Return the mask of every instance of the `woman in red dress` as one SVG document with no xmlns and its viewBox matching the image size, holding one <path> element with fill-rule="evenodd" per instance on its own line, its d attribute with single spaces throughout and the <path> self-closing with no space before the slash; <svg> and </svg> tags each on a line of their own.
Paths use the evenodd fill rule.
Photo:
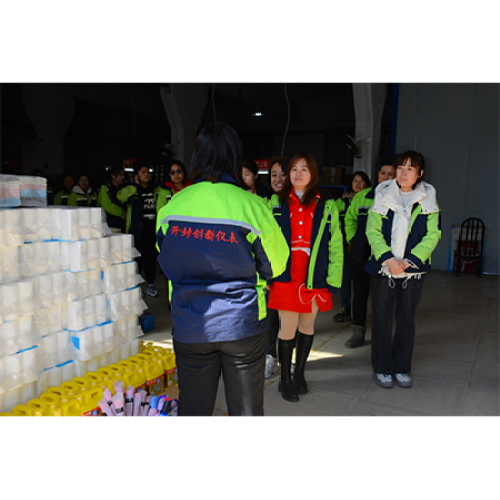
<svg viewBox="0 0 500 500">
<path fill-rule="evenodd" d="M 290 402 L 299 402 L 299 394 L 308 394 L 308 387 L 304 377 L 304 368 L 312 345 L 315 319 L 319 311 L 329 311 L 332 307 L 331 293 L 335 293 L 341 285 L 343 256 L 342 239 L 339 223 L 338 211 L 328 191 L 318 189 L 317 184 L 319 177 L 316 161 L 309 153 L 299 153 L 292 158 L 288 166 L 285 182 L 280 194 L 273 195 L 271 202 L 274 216 L 281 228 L 291 250 L 286 271 L 272 282 L 270 293 L 269 308 L 276 309 L 280 312 L 281 328 L 278 338 L 278 351 L 280 363 L 280 382 L 279 389 L 284 399 Z M 294 346 L 296 331 L 298 335 L 295 369 L 292 382 L 291 375 L 291 359 Z"/>
</svg>

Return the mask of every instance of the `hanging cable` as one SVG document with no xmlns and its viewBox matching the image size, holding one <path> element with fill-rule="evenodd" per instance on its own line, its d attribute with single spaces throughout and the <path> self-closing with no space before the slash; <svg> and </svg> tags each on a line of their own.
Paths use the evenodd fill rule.
<svg viewBox="0 0 500 500">
<path fill-rule="evenodd" d="M 287 92 L 287 85 L 285 82 L 284 86 L 285 96 L 287 104 L 288 110 L 288 114 L 287 123 L 283 138 L 281 153 L 281 157 L 285 156 L 284 155 L 284 151 L 286 138 L 290 122 L 290 105 Z"/>
<path fill-rule="evenodd" d="M 212 84 L 212 104 L 212 108 L 214 120 L 214 123 L 217 123 L 217 120 L 215 106 L 215 102 L 214 98 L 215 92 L 215 84 Z"/>
</svg>

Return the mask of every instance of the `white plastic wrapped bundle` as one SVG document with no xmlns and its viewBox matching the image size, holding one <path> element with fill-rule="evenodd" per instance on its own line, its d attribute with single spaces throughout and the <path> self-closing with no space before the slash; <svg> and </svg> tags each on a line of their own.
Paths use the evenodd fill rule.
<svg viewBox="0 0 500 500">
<path fill-rule="evenodd" d="M 106 268 L 111 265 L 111 239 L 110 235 L 105 237 L 101 238 L 100 246 L 101 250 L 101 268 Z"/>
<path fill-rule="evenodd" d="M 63 271 L 71 271 L 71 242 L 61 241 L 60 244 L 60 269 Z"/>
<path fill-rule="evenodd" d="M 114 334 L 113 323 L 108 323 L 101 326 L 103 334 L 103 353 L 111 353 L 116 345 L 116 339 Z"/>
<path fill-rule="evenodd" d="M 110 243 L 110 264 L 118 264 L 122 262 L 122 239 L 120 234 L 115 234 L 110 236 L 109 235 Z"/>
<path fill-rule="evenodd" d="M 21 209 L 2 209 L 3 215 L 3 219 L 4 227 L 3 237 L 5 246 L 18 246 L 24 244 L 24 230 L 21 224 Z"/>
<path fill-rule="evenodd" d="M 79 361 L 89 361 L 92 357 L 92 328 L 90 328 L 77 332 L 72 332 L 71 335 L 72 348 L 71 350 L 73 359 Z"/>
<path fill-rule="evenodd" d="M 39 358 L 39 346 L 33 346 L 18 353 L 21 359 L 21 368 L 20 379 L 22 384 L 27 384 L 36 381 L 39 377 L 40 373 Z"/>
<path fill-rule="evenodd" d="M 120 359 L 125 359 L 131 356 L 131 346 L 130 342 L 124 342 L 126 343 L 122 343 L 119 347 L 120 351 Z"/>
<path fill-rule="evenodd" d="M 17 283 L 18 287 L 18 292 L 19 306 L 18 310 L 20 315 L 26 315 L 33 314 L 35 307 L 35 292 L 36 288 L 35 286 L 34 279 L 25 279 Z"/>
<path fill-rule="evenodd" d="M 63 305 L 63 307 L 66 311 L 65 315 L 66 319 L 67 329 L 73 332 L 81 331 L 86 328 L 85 320 L 84 315 L 84 304 L 83 299 L 79 299 Z"/>
<path fill-rule="evenodd" d="M 20 200 L 23 207 L 42 207 L 47 205 L 47 179 L 40 176 L 18 176 L 19 180 Z"/>
<path fill-rule="evenodd" d="M 18 340 L 19 350 L 27 348 L 38 343 L 41 336 L 38 331 L 35 327 L 34 319 L 34 315 L 17 315 Z"/>
<path fill-rule="evenodd" d="M 46 307 L 39 309 L 34 313 L 33 318 L 33 327 L 37 334 L 42 337 L 51 333 L 49 327 L 49 308 Z"/>
<path fill-rule="evenodd" d="M 49 220 L 51 235 L 51 241 L 60 241 L 62 238 L 61 213 L 61 207 L 50 207 L 45 210 L 49 215 Z"/>
<path fill-rule="evenodd" d="M 102 269 L 102 289 L 103 293 L 112 294 L 118 291 L 116 280 L 116 270 L 117 266 L 108 266 Z"/>
<path fill-rule="evenodd" d="M 7 355 L 0 359 L 0 385 L 4 391 L 8 392 L 22 385 L 21 376 L 21 368 L 22 368 L 20 355 L 17 353 L 15 354 Z"/>
<path fill-rule="evenodd" d="M 128 335 L 128 339 L 131 340 L 135 338 L 137 338 L 143 335 L 143 332 L 141 328 L 138 315 L 131 315 L 126 318 Z"/>
<path fill-rule="evenodd" d="M 138 339 L 134 339 L 130 341 L 131 351 L 131 356 L 133 356 L 137 355 L 140 351 L 140 340 Z"/>
<path fill-rule="evenodd" d="M 68 242 L 75 242 L 79 240 L 80 233 L 79 232 L 79 215 L 78 208 L 74 207 L 65 207 L 60 209 L 61 219 L 61 240 Z"/>
<path fill-rule="evenodd" d="M 61 258 L 60 251 L 61 243 L 58 241 L 53 241 L 49 242 L 42 243 L 46 246 L 48 255 L 48 264 L 49 268 L 47 272 L 52 273 L 58 272 L 62 270 L 61 265 Z"/>
<path fill-rule="evenodd" d="M 90 291 L 91 295 L 98 295 L 102 293 L 102 288 L 101 271 L 102 270 L 98 269 L 93 271 L 89 271 Z"/>
<path fill-rule="evenodd" d="M 71 334 L 67 331 L 62 330 L 43 337 L 40 342 L 40 366 L 42 370 L 65 362 L 72 359 L 73 354 L 71 346 Z"/>
<path fill-rule="evenodd" d="M 84 307 L 84 313 L 85 327 L 91 327 L 97 324 L 95 311 L 94 304 L 94 297 L 90 296 L 83 299 Z"/>
<path fill-rule="evenodd" d="M 63 383 L 71 380 L 76 376 L 75 367 L 73 360 L 69 360 L 57 366 L 60 369 L 61 373 L 61 384 Z"/>
<path fill-rule="evenodd" d="M 24 278 L 32 277 L 37 275 L 37 268 L 36 263 L 35 248 L 34 244 L 25 244 L 18 247 L 19 251 L 19 269 L 20 275 Z"/>
<path fill-rule="evenodd" d="M 43 274 L 45 275 L 36 276 L 34 279 L 34 285 L 36 296 L 36 302 L 35 306 L 38 310 L 38 308 L 47 308 L 52 306 L 52 274 Z"/>
<path fill-rule="evenodd" d="M 109 366 L 112 363 L 111 358 L 111 353 L 109 352 L 105 352 L 100 356 L 99 361 L 100 366 L 98 367 L 100 368 Z"/>
<path fill-rule="evenodd" d="M 126 289 L 133 288 L 144 282 L 144 280 L 138 272 L 138 267 L 137 262 L 133 261 L 128 263 L 123 264 L 126 270 L 125 272 L 126 276 Z"/>
<path fill-rule="evenodd" d="M 1 282 L 6 283 L 10 283 L 21 279 L 20 252 L 20 246 L 10 246 L 1 248 L 0 253 L 1 255 L 0 260 L 2 269 L 1 272 Z"/>
<path fill-rule="evenodd" d="M 51 268 L 51 264 L 50 260 L 51 256 L 49 252 L 50 246 L 50 242 L 37 242 L 32 245 L 34 248 L 34 254 L 35 274 L 40 275 L 49 273 Z M 56 261 L 57 271 L 59 265 L 58 261 Z"/>
<path fill-rule="evenodd" d="M 100 367 L 100 358 L 92 358 L 86 361 L 82 361 L 74 360 L 74 376 L 85 376 L 89 372 L 96 372 Z"/>
<path fill-rule="evenodd" d="M 20 189 L 20 185 L 19 180 L 17 176 L 0 174 L 0 207 L 17 207 L 21 205 Z"/>
<path fill-rule="evenodd" d="M 39 241 L 38 220 L 38 212 L 36 208 L 23 208 L 19 209 L 21 217 L 20 218 L 20 223 L 23 230 L 24 239 L 24 243 L 31 243 Z"/>
<path fill-rule="evenodd" d="M 88 240 L 87 256 L 88 262 L 88 270 L 95 270 L 100 269 L 101 264 L 101 260 L 100 255 L 101 257 L 100 244 L 100 239 L 96 238 Z"/>
<path fill-rule="evenodd" d="M 78 296 L 81 298 L 87 297 L 91 295 L 90 272 L 86 272 L 74 273 L 76 280 L 77 284 Z"/>
<path fill-rule="evenodd" d="M 13 283 L 0 285 L 0 313 L 5 321 L 11 320 L 18 314 L 19 310 L 19 304 L 18 283 Z"/>
<path fill-rule="evenodd" d="M 89 270 L 88 261 L 88 241 L 79 241 L 71 244 L 70 256 L 71 260 L 71 272 L 81 272 Z"/>
<path fill-rule="evenodd" d="M 110 312 L 109 308 L 106 294 L 101 294 L 92 296 L 93 300 L 93 307 L 95 312 L 95 316 L 96 324 L 100 325 L 106 323 L 110 321 Z"/>
<path fill-rule="evenodd" d="M 38 386 L 38 378 L 37 380 L 26 384 L 22 385 L 20 389 L 21 397 L 22 404 L 27 404 L 31 400 L 35 398 L 40 394 L 37 390 Z"/>
<path fill-rule="evenodd" d="M 22 386 L 18 386 L 18 387 L 12 390 L 2 393 L 1 378 L 0 380 L 0 385 L 1 411 L 10 411 L 16 406 L 23 403 L 21 394 L 22 390 Z"/>
<path fill-rule="evenodd" d="M 111 351 L 110 356 L 110 364 L 115 364 L 119 362 L 122 359 L 120 355 L 120 345 L 122 344 L 119 344 L 115 346 L 115 348 Z"/>
<path fill-rule="evenodd" d="M 90 219 L 91 229 L 91 233 L 90 238 L 100 238 L 102 233 L 101 224 L 106 222 L 106 218 L 104 210 L 100 207 L 90 207 L 91 214 Z"/>
<path fill-rule="evenodd" d="M 10 354 L 14 354 L 20 350 L 19 343 L 19 339 L 18 322 L 16 317 L 15 319 L 9 322 L 0 323 L 0 358 Z"/>
<path fill-rule="evenodd" d="M 127 263 L 125 262 L 130 262 L 136 258 L 140 256 L 140 254 L 137 250 L 134 245 L 135 244 L 133 234 L 121 234 L 122 256 L 122 262 Z"/>
<path fill-rule="evenodd" d="M 66 279 L 66 275 L 71 273 L 66 273 L 62 271 L 58 272 L 55 272 L 51 274 L 52 301 L 53 305 L 60 305 L 68 301 L 68 289 Z"/>
<path fill-rule="evenodd" d="M 79 207 L 78 211 L 79 215 L 79 240 L 88 240 L 92 237 L 91 222 L 91 209 L 88 207 Z"/>
<path fill-rule="evenodd" d="M 134 314 L 139 315 L 143 313 L 148 307 L 144 300 L 142 298 L 141 287 L 137 287 L 127 291 L 130 295 L 130 300 L 131 306 L 129 314 Z"/>
<path fill-rule="evenodd" d="M 92 354 L 92 358 L 95 358 L 101 355 L 104 351 L 104 347 L 103 330 L 101 326 L 96 326 L 91 329 L 92 333 L 92 348 L 91 350 Z"/>
<path fill-rule="evenodd" d="M 117 290 L 125 290 L 127 287 L 127 276 L 126 271 L 127 271 L 124 265 L 122 264 L 117 264 L 119 265 L 111 266 L 115 268 L 115 272 L 116 286 Z"/>
</svg>

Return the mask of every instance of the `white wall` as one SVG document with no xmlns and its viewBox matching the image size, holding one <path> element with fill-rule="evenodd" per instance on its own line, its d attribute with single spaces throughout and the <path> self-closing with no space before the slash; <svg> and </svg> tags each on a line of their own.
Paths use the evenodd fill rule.
<svg viewBox="0 0 500 500">
<path fill-rule="evenodd" d="M 466 217 L 480 217 L 487 227 L 487 239 L 485 249 L 484 272 L 499 275 L 499 186 L 499 105 L 500 85 L 493 84 L 400 84 L 396 146 L 396 154 L 412 148 L 425 156 L 427 167 L 424 178 L 436 187 L 442 212 L 442 239 L 432 258 L 432 266 L 437 269 L 447 269 L 452 224 L 460 224 Z"/>
</svg>

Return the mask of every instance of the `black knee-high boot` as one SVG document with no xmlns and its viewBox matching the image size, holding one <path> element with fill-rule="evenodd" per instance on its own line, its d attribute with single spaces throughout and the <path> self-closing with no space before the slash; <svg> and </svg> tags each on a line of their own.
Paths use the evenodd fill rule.
<svg viewBox="0 0 500 500">
<path fill-rule="evenodd" d="M 304 376 L 304 370 L 310 351 L 313 339 L 313 335 L 306 335 L 298 332 L 298 340 L 296 354 L 296 361 L 293 379 L 294 384 L 298 394 L 303 395 L 308 393 L 308 386 Z"/>
<path fill-rule="evenodd" d="M 280 364 L 280 375 L 279 390 L 284 399 L 289 402 L 298 402 L 299 398 L 296 390 L 291 378 L 291 361 L 293 349 L 295 345 L 295 339 L 287 340 L 278 339 L 278 353 Z"/>
</svg>

